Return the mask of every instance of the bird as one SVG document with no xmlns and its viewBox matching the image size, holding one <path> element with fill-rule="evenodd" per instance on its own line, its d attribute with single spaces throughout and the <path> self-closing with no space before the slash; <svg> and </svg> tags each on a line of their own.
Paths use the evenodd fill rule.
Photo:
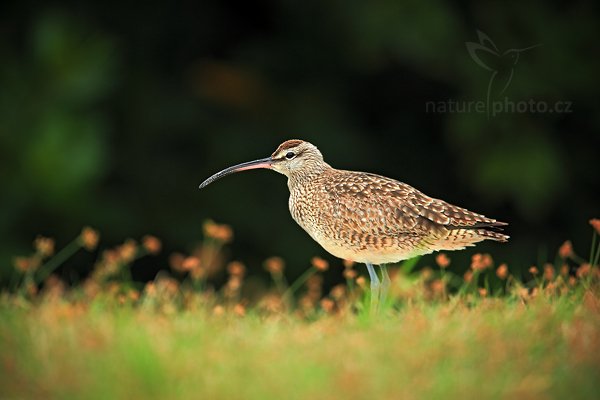
<svg viewBox="0 0 600 400">
<path fill-rule="evenodd" d="M 304 140 L 292 139 L 284 142 L 268 157 L 235 165 L 214 174 L 201 183 L 201 190 L 213 182 L 230 174 L 253 169 L 270 169 L 286 176 L 290 194 L 288 205 L 292 218 L 319 244 L 329 253 L 339 258 L 365 264 L 369 275 L 371 294 L 370 307 L 372 312 L 377 312 L 380 303 L 385 300 L 391 283 L 386 264 L 394 263 L 436 251 L 460 250 L 486 239 L 501 242 L 508 242 L 509 236 L 501 233 L 502 227 L 508 224 L 428 196 L 409 185 L 394 179 L 371 173 L 336 169 L 325 162 L 322 154 L 316 146 Z M 381 272 L 380 279 L 373 265 L 379 265 Z"/>
</svg>

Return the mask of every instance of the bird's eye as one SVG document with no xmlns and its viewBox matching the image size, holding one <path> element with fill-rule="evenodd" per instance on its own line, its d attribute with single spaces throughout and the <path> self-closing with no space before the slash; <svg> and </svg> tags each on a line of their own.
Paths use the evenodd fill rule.
<svg viewBox="0 0 600 400">
<path fill-rule="evenodd" d="M 294 158 L 295 157 L 295 153 L 293 152 L 289 152 L 285 155 L 286 159 L 290 160 Z"/>
</svg>

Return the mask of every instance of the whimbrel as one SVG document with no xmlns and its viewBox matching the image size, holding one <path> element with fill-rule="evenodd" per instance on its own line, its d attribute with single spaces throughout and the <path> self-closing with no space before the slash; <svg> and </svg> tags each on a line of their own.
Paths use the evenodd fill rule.
<svg viewBox="0 0 600 400">
<path fill-rule="evenodd" d="M 218 179 L 235 172 L 260 168 L 272 169 L 287 176 L 290 193 L 289 206 L 292 217 L 308 234 L 326 250 L 336 257 L 366 264 L 371 282 L 371 307 L 376 309 L 381 298 L 385 298 L 390 282 L 385 264 L 392 263 L 440 250 L 458 250 L 487 239 L 503 242 L 508 240 L 508 236 L 498 232 L 506 224 L 428 196 L 405 183 L 375 174 L 335 169 L 325 162 L 320 151 L 311 143 L 295 139 L 285 141 L 269 157 L 232 166 L 213 175 L 200 185 L 201 189 Z M 380 265 L 382 278 L 381 282 L 373 266 Z"/>
</svg>

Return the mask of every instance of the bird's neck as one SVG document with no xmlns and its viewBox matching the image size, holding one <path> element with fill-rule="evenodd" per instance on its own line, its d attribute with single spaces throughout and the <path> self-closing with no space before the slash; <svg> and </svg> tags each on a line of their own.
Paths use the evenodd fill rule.
<svg viewBox="0 0 600 400">
<path fill-rule="evenodd" d="M 330 165 L 324 162 L 321 162 L 308 166 L 302 170 L 293 172 L 288 175 L 288 185 L 291 190 L 299 186 L 303 186 L 313 181 L 324 173 L 333 169 Z"/>
</svg>

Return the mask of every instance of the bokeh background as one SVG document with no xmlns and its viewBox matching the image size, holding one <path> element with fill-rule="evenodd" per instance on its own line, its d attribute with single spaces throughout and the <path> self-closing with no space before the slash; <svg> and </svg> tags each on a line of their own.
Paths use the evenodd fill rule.
<svg viewBox="0 0 600 400">
<path fill-rule="evenodd" d="M 113 246 L 128 237 L 138 238 L 150 232 L 164 240 L 164 256 L 138 262 L 132 269 L 135 279 L 151 279 L 172 251 L 190 251 L 201 239 L 203 221 L 208 218 L 233 226 L 235 239 L 228 249 L 231 258 L 245 261 L 251 274 L 262 274 L 261 260 L 276 254 L 286 259 L 290 276 L 299 274 L 316 254 L 335 262 L 292 221 L 287 208 L 288 191 L 284 177 L 264 170 L 237 174 L 199 191 L 196 186 L 212 173 L 232 164 L 268 156 L 284 139 L 301 138 L 316 143 L 332 166 L 384 174 L 406 182 L 431 195 L 510 223 L 510 244 L 486 244 L 452 255 L 454 268 L 466 267 L 473 251 L 488 251 L 515 271 L 554 256 L 555 249 L 566 239 L 574 240 L 575 250 L 587 256 L 591 231 L 586 221 L 599 215 L 600 79 L 599 4 L 592 1 L 535 1 L 529 2 L 465 1 L 234 1 L 134 2 L 108 0 L 101 2 L 2 2 L 0 13 L 0 283 L 9 280 L 13 255 L 28 254 L 36 234 L 56 237 L 58 248 L 76 236 L 85 224 L 102 232 L 101 246 Z M 469 56 L 466 42 L 478 42 L 478 30 L 488 35 L 500 51 L 542 44 L 521 54 L 504 97 L 514 101 L 571 102 L 572 113 L 503 113 L 491 118 L 480 112 L 426 113 L 427 101 L 485 101 L 490 74 Z M 80 279 L 91 265 L 82 259 L 73 258 L 61 271 L 70 280 Z M 494 68 L 512 68 L 511 61 L 499 56 Z M 333 269 L 330 280 L 341 273 Z"/>
</svg>

